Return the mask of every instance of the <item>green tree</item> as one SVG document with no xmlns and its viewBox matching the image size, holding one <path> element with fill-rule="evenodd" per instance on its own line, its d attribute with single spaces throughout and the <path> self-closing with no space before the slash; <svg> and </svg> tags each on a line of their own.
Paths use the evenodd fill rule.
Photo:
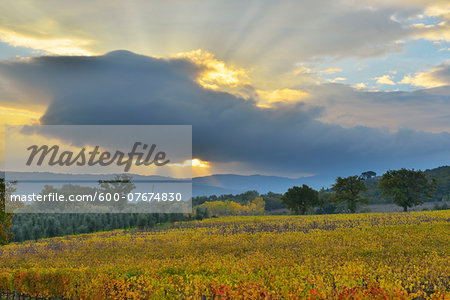
<svg viewBox="0 0 450 300">
<path fill-rule="evenodd" d="M 100 180 L 99 182 L 100 188 L 100 192 L 105 194 L 109 194 L 113 195 L 118 193 L 119 197 L 118 201 L 114 201 L 108 202 L 113 204 L 115 209 L 120 212 L 125 208 L 128 203 L 127 195 L 137 187 L 131 181 L 132 177 L 124 174 L 116 175 L 113 180 L 104 180 L 106 181 Z"/>
<path fill-rule="evenodd" d="M 43 201 L 39 201 L 32 204 L 36 206 L 36 210 L 40 212 L 49 212 L 57 210 L 58 207 L 63 207 L 64 203 L 62 202 Z M 51 185 L 44 185 L 44 187 L 40 194 L 42 196 L 48 195 L 52 193 L 56 194 L 59 190 L 57 189 Z"/>
<path fill-rule="evenodd" d="M 337 213 L 338 208 L 336 204 L 333 200 L 334 200 L 334 193 L 326 190 L 322 187 L 320 191 L 319 192 L 319 206 L 315 212 L 317 214 L 332 214 Z"/>
<path fill-rule="evenodd" d="M 287 192 L 282 196 L 282 203 L 286 205 L 286 207 L 292 211 L 296 214 L 300 214 L 304 215 L 309 208 L 313 207 L 318 204 L 319 200 L 319 193 L 315 190 L 308 186 L 303 183 L 302 187 L 295 186 L 291 188 L 289 188 Z"/>
<path fill-rule="evenodd" d="M 263 198 L 265 202 L 265 210 L 268 211 L 286 208 L 283 204 L 281 200 L 282 194 L 275 193 L 271 192 L 266 193 L 268 194 L 261 195 Z"/>
<path fill-rule="evenodd" d="M 9 232 L 12 225 L 12 221 L 13 213 L 6 213 L 6 202 L 10 194 L 16 190 L 15 187 L 16 182 L 9 183 L 5 182 L 5 178 L 0 178 L 0 245 L 3 245 L 9 242 L 13 235 Z"/>
<path fill-rule="evenodd" d="M 436 188 L 436 180 L 429 180 L 424 172 L 419 170 L 417 171 L 403 168 L 399 170 L 390 170 L 385 173 L 380 180 L 379 187 L 382 190 L 382 194 L 391 198 L 394 203 L 402 207 L 405 212 L 411 207 L 422 204 L 423 202 L 422 197 L 433 197 L 432 192 L 434 192 Z"/>
<path fill-rule="evenodd" d="M 363 172 L 361 175 L 361 177 L 365 178 L 363 179 L 368 179 L 372 178 L 376 176 L 376 172 L 372 171 L 366 171 L 367 172 Z"/>
<path fill-rule="evenodd" d="M 335 191 L 334 200 L 336 202 L 341 202 L 346 203 L 348 210 L 352 213 L 356 212 L 358 205 L 362 203 L 368 203 L 367 199 L 361 196 L 361 193 L 367 190 L 364 178 L 356 175 L 344 178 L 340 177 L 337 178 L 335 184 L 332 185 L 332 190 Z"/>
</svg>

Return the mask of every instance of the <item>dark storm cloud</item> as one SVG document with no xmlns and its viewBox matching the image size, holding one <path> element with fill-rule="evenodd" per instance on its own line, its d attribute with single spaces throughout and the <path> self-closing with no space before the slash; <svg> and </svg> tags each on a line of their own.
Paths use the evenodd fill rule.
<svg viewBox="0 0 450 300">
<path fill-rule="evenodd" d="M 437 133 L 444 132 L 450 132 L 450 123 L 447 117 L 450 113 L 450 86 L 444 86 L 407 92 L 403 91 L 369 91 L 365 89 L 355 89 L 348 85 L 332 83 L 312 86 L 305 89 L 311 96 L 305 100 L 309 105 L 322 106 L 324 110 L 320 118 L 328 123 L 340 124 L 345 127 L 353 127 L 357 125 L 378 128 L 388 128 L 392 131 L 396 131 L 399 127 Z"/>
<path fill-rule="evenodd" d="M 431 73 L 430 71 L 430 76 L 431 76 L 436 80 L 440 82 L 446 83 L 446 84 L 450 85 L 450 61 L 447 61 L 432 69 Z"/>
<path fill-rule="evenodd" d="M 194 81 L 199 68 L 181 59 L 164 60 L 137 55 L 126 51 L 119 51 L 96 57 L 40 57 L 22 61 L 0 62 L 0 74 L 22 85 L 32 85 L 47 92 L 51 98 L 51 102 L 41 120 L 41 124 L 124 124 L 193 125 L 193 155 L 203 160 L 215 162 L 239 162 L 256 171 L 293 173 L 354 172 L 369 169 L 379 169 L 404 166 L 417 167 L 449 162 L 450 137 L 449 133 L 433 134 L 404 129 L 392 134 L 375 128 L 363 127 L 344 128 L 340 126 L 317 121 L 324 108 L 307 106 L 300 103 L 276 106 L 272 109 L 263 109 L 256 106 L 254 100 L 245 100 L 227 93 L 204 89 Z"/>
</svg>

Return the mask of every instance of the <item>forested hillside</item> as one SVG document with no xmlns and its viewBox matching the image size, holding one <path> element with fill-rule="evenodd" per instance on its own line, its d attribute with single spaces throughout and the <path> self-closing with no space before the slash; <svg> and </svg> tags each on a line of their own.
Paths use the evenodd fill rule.
<svg viewBox="0 0 450 300">
<path fill-rule="evenodd" d="M 425 202 L 430 201 L 450 201 L 450 166 L 443 166 L 433 169 L 428 169 L 424 171 L 428 177 L 436 180 L 437 186 L 436 190 L 433 198 L 427 198 L 423 199 Z M 378 187 L 379 179 L 380 181 L 381 176 L 377 176 L 366 180 L 366 184 L 368 188 L 368 190 L 362 194 L 364 197 L 368 198 L 371 204 L 391 203 L 391 200 L 381 195 L 381 191 Z"/>
<path fill-rule="evenodd" d="M 436 197 L 433 199 L 440 201 L 441 199 L 444 201 L 450 201 L 450 166 L 443 166 L 441 167 L 425 171 L 430 178 L 435 178 L 437 182 L 437 188 L 436 193 L 435 191 Z"/>
</svg>

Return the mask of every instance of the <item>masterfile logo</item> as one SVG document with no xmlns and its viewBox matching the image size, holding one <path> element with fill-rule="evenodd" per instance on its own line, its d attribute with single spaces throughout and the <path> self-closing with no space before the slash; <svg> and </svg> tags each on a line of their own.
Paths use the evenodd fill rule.
<svg viewBox="0 0 450 300">
<path fill-rule="evenodd" d="M 166 158 L 166 152 L 162 151 L 155 151 L 157 146 L 153 143 L 149 148 L 149 145 L 141 142 L 135 142 L 130 152 L 126 153 L 117 150 L 113 154 L 108 151 L 99 151 L 100 146 L 95 146 L 93 151 L 87 151 L 85 147 L 81 148 L 79 152 L 75 153 L 72 151 L 64 151 L 60 152 L 60 148 L 57 144 L 50 147 L 47 145 L 33 145 L 27 148 L 31 152 L 26 164 L 27 166 L 31 166 L 37 155 L 36 165 L 41 166 L 46 159 L 49 166 L 59 165 L 60 166 L 71 166 L 76 164 L 78 166 L 93 166 L 97 165 L 104 166 L 108 166 L 115 163 L 119 166 L 124 166 L 124 171 L 128 173 L 135 159 L 135 165 L 139 166 L 144 165 L 149 167 L 152 163 L 156 166 L 163 166 L 170 162 L 170 160 Z M 144 152 L 137 151 L 140 146 Z"/>
</svg>

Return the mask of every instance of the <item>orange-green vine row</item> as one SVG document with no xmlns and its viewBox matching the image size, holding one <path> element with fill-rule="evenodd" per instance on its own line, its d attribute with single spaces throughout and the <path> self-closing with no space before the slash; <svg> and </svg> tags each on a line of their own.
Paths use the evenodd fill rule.
<svg viewBox="0 0 450 300">
<path fill-rule="evenodd" d="M 0 247 L 0 290 L 18 292 L 37 297 L 57 297 L 75 299 L 201 299 L 204 295 L 208 299 L 386 299 L 447 299 L 450 294 L 450 239 L 450 211 L 405 213 L 310 216 L 228 217 L 176 224 L 171 229 L 156 232 L 128 231 L 121 230 L 110 232 L 55 238 Z"/>
</svg>

